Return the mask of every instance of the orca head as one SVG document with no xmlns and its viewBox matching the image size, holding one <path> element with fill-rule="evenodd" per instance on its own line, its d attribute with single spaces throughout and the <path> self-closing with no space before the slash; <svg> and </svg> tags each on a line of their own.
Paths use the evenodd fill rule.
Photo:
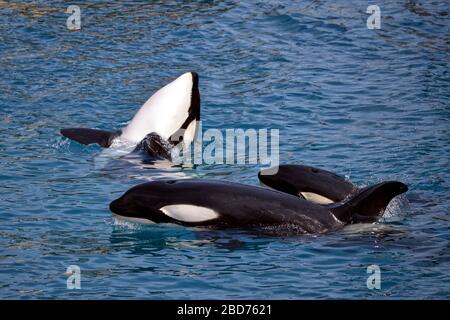
<svg viewBox="0 0 450 320">
<path fill-rule="evenodd" d="M 163 139 L 167 140 L 176 145 L 182 141 L 186 144 L 190 144 L 195 138 L 197 127 L 197 123 L 200 119 L 200 105 L 199 78 L 197 72 L 187 72 L 154 93 L 139 110 L 128 125 L 122 131 L 121 138 L 135 143 L 139 143 L 150 133 L 155 133 Z"/>
<path fill-rule="evenodd" d="M 260 171 L 258 175 L 259 180 L 265 185 L 276 190 L 294 195 L 315 203 L 324 205 L 340 201 L 344 199 L 357 189 L 348 181 L 332 172 L 313 167 L 301 165 L 280 165 L 276 171 L 272 168 Z"/>
<path fill-rule="evenodd" d="M 119 198 L 111 202 L 109 208 L 114 214 L 126 219 L 133 220 L 139 219 L 159 223 L 168 221 L 167 217 L 159 210 L 164 203 L 164 199 L 168 196 L 164 189 L 164 185 L 160 186 L 158 185 L 162 184 L 157 181 L 141 184 L 130 189 Z"/>
<path fill-rule="evenodd" d="M 299 192 L 295 186 L 293 182 L 295 178 L 290 175 L 290 171 L 288 167 L 281 164 L 276 171 L 271 170 L 273 168 L 261 170 L 258 174 L 258 178 L 263 185 L 282 192 L 290 194 L 295 196 L 299 196 Z"/>
<path fill-rule="evenodd" d="M 189 179 L 183 180 L 161 180 L 149 182 L 136 186 L 130 189 L 123 195 L 110 203 L 110 210 L 116 215 L 126 220 L 137 221 L 145 221 L 157 223 L 174 223 L 188 225 L 196 225 L 206 223 L 219 217 L 219 214 L 212 209 L 201 205 L 204 194 L 204 190 L 198 190 L 194 189 L 190 186 Z"/>
</svg>

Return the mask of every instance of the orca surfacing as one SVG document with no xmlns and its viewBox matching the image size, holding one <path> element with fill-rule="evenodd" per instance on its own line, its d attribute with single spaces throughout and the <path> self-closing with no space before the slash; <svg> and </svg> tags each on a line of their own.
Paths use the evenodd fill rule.
<svg viewBox="0 0 450 320">
<path fill-rule="evenodd" d="M 292 195 L 278 191 L 265 188 L 216 180 L 198 179 L 183 179 L 181 180 L 164 180 L 149 182 L 134 187 L 129 190 L 121 197 L 111 202 L 110 209 L 114 214 L 123 218 L 158 223 L 171 223 L 187 226 L 199 226 L 217 228 L 239 228 L 254 229 L 272 227 L 282 230 L 288 228 L 300 234 L 311 234 L 322 233 L 338 229 L 348 224 L 374 221 L 382 214 L 392 198 L 408 190 L 407 186 L 401 182 L 393 181 L 382 182 L 373 186 L 360 190 L 347 200 L 329 205 L 320 205 Z"/>
<path fill-rule="evenodd" d="M 359 189 L 349 181 L 342 177 L 332 172 L 314 167 L 303 165 L 280 165 L 277 167 L 263 170 L 258 173 L 258 177 L 261 183 L 273 189 L 288 193 L 319 204 L 330 204 L 341 201 L 352 194 L 356 193 Z"/>
<path fill-rule="evenodd" d="M 117 141 L 135 148 L 133 152 L 146 152 L 148 156 L 159 158 L 170 159 L 170 149 L 182 142 L 187 146 L 194 140 L 197 129 L 197 123 L 200 118 L 200 105 L 199 80 L 198 74 L 194 72 L 189 72 L 182 75 L 153 94 L 139 110 L 127 126 L 121 130 L 115 131 L 108 131 L 85 128 L 67 128 L 61 130 L 61 135 L 85 145 L 97 144 L 105 148 L 114 148 Z"/>
</svg>

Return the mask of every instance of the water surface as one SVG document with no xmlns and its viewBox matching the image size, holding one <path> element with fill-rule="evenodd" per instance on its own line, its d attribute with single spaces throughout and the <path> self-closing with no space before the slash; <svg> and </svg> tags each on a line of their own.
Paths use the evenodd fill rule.
<svg viewBox="0 0 450 320">
<path fill-rule="evenodd" d="M 66 26 L 65 1 L 0 2 L 0 298 L 28 299 L 59 298 L 133 298 L 156 299 L 253 298 L 257 299 L 336 298 L 450 298 L 450 240 L 449 231 L 450 185 L 449 32 L 448 1 L 377 1 L 382 11 L 382 30 L 367 30 L 366 5 L 358 1 L 157 1 L 146 4 L 130 1 L 122 4 L 99 1 L 81 5 L 82 30 L 70 31 Z M 120 129 L 153 92 L 182 73 L 195 69 L 200 75 L 203 128 L 280 128 L 280 162 L 306 164 L 338 172 L 361 186 L 392 178 L 406 182 L 410 189 L 403 207 L 377 225 L 316 236 L 262 237 L 239 231 L 211 232 L 164 226 L 136 226 L 114 222 L 107 205 L 130 187 L 147 180 L 177 173 L 136 164 L 98 168 L 100 147 L 80 145 L 60 137 L 59 128 L 77 126 L 110 129 Z M 258 185 L 257 165 L 202 165 L 183 173 Z M 65 269 L 73 264 L 81 267 L 81 290 L 67 290 Z M 381 290 L 367 290 L 367 266 L 379 264 L 382 274 Z"/>
</svg>

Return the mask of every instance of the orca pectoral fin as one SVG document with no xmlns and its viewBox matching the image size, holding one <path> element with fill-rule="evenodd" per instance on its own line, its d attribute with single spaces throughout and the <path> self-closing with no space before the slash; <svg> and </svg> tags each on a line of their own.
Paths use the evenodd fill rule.
<svg viewBox="0 0 450 320">
<path fill-rule="evenodd" d="M 395 181 L 386 181 L 360 190 L 354 195 L 347 200 L 328 206 L 337 219 L 343 222 L 349 223 L 362 222 L 372 222 L 382 215 L 389 203 L 394 197 L 407 191 L 408 187 L 401 182 Z"/>
<path fill-rule="evenodd" d="M 59 130 L 63 136 L 76 141 L 82 144 L 88 145 L 97 143 L 101 146 L 106 148 L 110 146 L 113 139 L 117 137 L 121 132 L 112 132 L 94 129 L 82 128 L 66 128 Z"/>
</svg>

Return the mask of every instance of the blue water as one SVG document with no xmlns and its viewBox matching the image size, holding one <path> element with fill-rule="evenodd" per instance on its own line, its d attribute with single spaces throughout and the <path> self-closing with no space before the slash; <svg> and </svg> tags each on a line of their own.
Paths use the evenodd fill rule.
<svg viewBox="0 0 450 320">
<path fill-rule="evenodd" d="M 259 298 L 263 299 L 326 298 L 450 298 L 450 244 L 449 227 L 450 191 L 449 22 L 448 1 L 376 1 L 382 10 L 381 30 L 367 30 L 366 1 L 159 1 L 146 4 L 136 2 L 115 4 L 99 1 L 81 5 L 82 30 L 70 31 L 66 28 L 67 5 L 64 1 L 0 2 L 0 298 L 29 299 L 58 298 L 141 298 L 148 299 Z M 59 128 L 75 126 L 120 129 L 153 92 L 182 73 L 195 69 L 200 75 L 203 128 L 280 128 L 280 162 L 319 166 L 346 176 L 360 186 L 391 178 L 406 182 L 410 189 L 400 209 L 377 224 L 317 236 L 269 237 L 252 235 L 242 231 L 204 232 L 179 227 L 130 225 L 114 221 L 107 205 L 133 185 L 173 172 L 158 172 L 148 165 L 96 166 L 101 147 L 83 146 L 60 137 Z M 258 165 L 201 165 L 185 174 L 257 184 Z M 66 269 L 70 264 L 81 267 L 81 290 L 66 289 Z M 374 264 L 381 268 L 381 290 L 367 289 L 367 266 Z"/>
</svg>

